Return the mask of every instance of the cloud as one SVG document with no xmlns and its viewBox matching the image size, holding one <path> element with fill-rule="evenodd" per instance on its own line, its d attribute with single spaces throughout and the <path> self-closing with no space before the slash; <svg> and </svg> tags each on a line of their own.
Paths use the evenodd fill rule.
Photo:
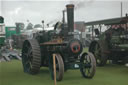
<svg viewBox="0 0 128 85">
<path fill-rule="evenodd" d="M 113 18 L 120 15 L 120 2 L 114 1 L 116 2 L 109 1 L 111 2 L 106 1 L 108 2 L 99 1 L 99 2 L 94 0 L 88 1 L 81 0 L 79 1 L 77 0 L 76 2 L 71 0 L 69 1 L 30 1 L 26 0 L 28 1 L 3 1 L 3 7 L 1 7 L 5 10 L 2 10 L 2 13 L 6 21 L 5 20 L 6 25 L 14 25 L 16 21 L 17 22 L 26 22 L 26 20 L 28 20 L 34 24 L 40 24 L 43 19 L 47 25 L 47 23 L 56 23 L 56 21 L 61 21 L 62 19 L 62 10 L 66 8 L 65 5 L 71 3 L 71 2 L 74 3 L 77 8 L 77 10 L 75 10 L 75 21 L 89 21 L 102 19 L 109 18 Z M 128 3 L 124 2 L 123 5 L 123 12 L 127 12 L 128 14 Z M 127 4 L 127 8 L 126 6 Z"/>
<path fill-rule="evenodd" d="M 10 11 L 9 12 L 10 15 L 15 15 L 19 14 L 19 13 L 22 9 L 22 7 L 18 7 L 16 8 L 14 9 L 16 10 Z"/>
</svg>

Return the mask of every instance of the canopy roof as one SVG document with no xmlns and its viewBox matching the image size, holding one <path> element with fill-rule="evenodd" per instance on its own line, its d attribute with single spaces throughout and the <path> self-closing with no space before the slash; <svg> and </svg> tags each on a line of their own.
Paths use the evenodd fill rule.
<svg viewBox="0 0 128 85">
<path fill-rule="evenodd" d="M 105 24 L 106 25 L 119 24 L 123 24 L 128 23 L 128 17 L 117 17 L 119 18 L 114 18 L 101 20 L 96 21 L 88 22 L 85 23 L 86 26 L 93 25 Z"/>
</svg>

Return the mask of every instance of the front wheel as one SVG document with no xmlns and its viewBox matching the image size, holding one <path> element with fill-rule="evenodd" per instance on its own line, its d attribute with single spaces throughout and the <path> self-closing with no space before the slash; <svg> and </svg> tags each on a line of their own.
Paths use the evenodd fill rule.
<svg viewBox="0 0 128 85">
<path fill-rule="evenodd" d="M 56 61 L 55 59 L 56 63 L 56 77 L 57 81 L 61 81 L 63 79 L 64 69 L 64 65 L 63 60 L 60 54 L 55 54 L 56 56 L 55 55 Z M 49 63 L 49 68 L 52 78 L 53 80 L 54 78 L 54 74 L 53 61 L 53 57 L 51 57 Z"/>
<path fill-rule="evenodd" d="M 83 77 L 87 78 L 91 78 L 95 75 L 96 69 L 96 62 L 95 58 L 92 53 L 83 53 L 80 59 L 81 64 L 80 68 L 81 74 L 82 72 Z"/>
</svg>

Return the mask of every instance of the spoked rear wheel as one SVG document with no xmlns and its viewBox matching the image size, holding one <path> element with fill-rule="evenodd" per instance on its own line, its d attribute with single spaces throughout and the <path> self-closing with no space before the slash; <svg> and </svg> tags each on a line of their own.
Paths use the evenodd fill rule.
<svg viewBox="0 0 128 85">
<path fill-rule="evenodd" d="M 96 69 L 96 61 L 92 53 L 83 53 L 83 54 L 80 59 L 81 64 L 80 68 L 81 74 L 82 72 L 83 77 L 87 78 L 91 78 L 95 75 Z"/>
<path fill-rule="evenodd" d="M 56 61 L 56 77 L 57 81 L 61 81 L 63 79 L 64 69 L 64 65 L 63 60 L 60 54 L 55 54 L 56 56 L 55 55 Z M 53 57 L 51 57 L 49 63 L 49 68 L 52 78 L 53 79 L 54 79 L 54 75 L 53 62 Z"/>
<path fill-rule="evenodd" d="M 95 42 L 91 44 L 89 48 L 89 52 L 92 52 L 96 59 L 96 62 L 98 66 L 104 66 L 106 64 L 107 60 L 107 58 L 108 58 L 104 52 L 104 51 L 101 46 L 98 42 Z M 104 49 L 105 49 L 105 48 L 104 47 Z"/>
<path fill-rule="evenodd" d="M 23 45 L 22 52 L 22 61 L 24 69 L 24 72 L 31 73 L 29 74 L 34 74 L 38 73 L 40 68 L 41 62 L 41 57 L 40 48 L 37 41 L 34 39 L 30 40 L 26 40 Z"/>
</svg>

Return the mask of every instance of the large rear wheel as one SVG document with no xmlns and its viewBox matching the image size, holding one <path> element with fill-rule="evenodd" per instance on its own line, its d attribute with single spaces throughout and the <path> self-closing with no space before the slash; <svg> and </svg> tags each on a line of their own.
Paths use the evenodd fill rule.
<svg viewBox="0 0 128 85">
<path fill-rule="evenodd" d="M 41 63 L 41 57 L 40 48 L 38 42 L 34 39 L 30 39 L 32 40 L 26 40 L 23 45 L 22 52 L 22 62 L 24 70 L 24 72 L 26 72 L 32 74 L 37 74 L 39 72 Z"/>
<path fill-rule="evenodd" d="M 89 52 L 92 52 L 96 59 L 96 62 L 98 66 L 104 66 L 106 64 L 108 56 L 107 58 L 107 56 L 104 52 L 105 47 L 103 50 L 102 48 L 104 47 L 100 47 L 102 46 L 97 42 L 93 42 L 90 46 L 89 48 Z"/>
</svg>

